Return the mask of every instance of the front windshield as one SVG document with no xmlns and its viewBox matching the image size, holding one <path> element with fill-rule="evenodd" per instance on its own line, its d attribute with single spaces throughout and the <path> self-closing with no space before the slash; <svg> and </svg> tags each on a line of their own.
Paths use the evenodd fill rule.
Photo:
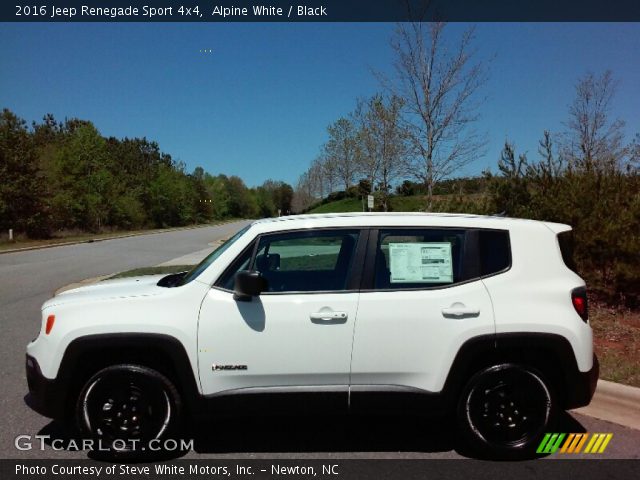
<svg viewBox="0 0 640 480">
<path fill-rule="evenodd" d="M 200 275 L 205 270 L 223 253 L 241 237 L 251 226 L 250 224 L 239 231 L 232 237 L 223 243 L 190 271 L 185 274 L 180 283 L 182 285 L 188 283 Z"/>
</svg>

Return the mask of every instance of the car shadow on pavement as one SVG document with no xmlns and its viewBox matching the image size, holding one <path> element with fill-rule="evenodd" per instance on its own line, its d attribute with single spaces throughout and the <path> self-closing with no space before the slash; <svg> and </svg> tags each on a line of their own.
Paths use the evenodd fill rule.
<svg viewBox="0 0 640 480">
<path fill-rule="evenodd" d="M 216 420 L 201 426 L 194 433 L 194 450 L 199 453 L 293 453 L 385 452 L 418 451 L 441 452 L 453 449 L 453 436 L 450 428 L 446 428 L 442 420 L 407 416 L 396 416 L 392 417 L 328 415 L 316 416 L 295 416 L 228 418 Z"/>
<path fill-rule="evenodd" d="M 193 432 L 194 450 L 198 453 L 220 454 L 261 453 L 359 453 L 359 457 L 366 458 L 368 453 L 376 454 L 379 459 L 382 452 L 390 452 L 395 457 L 411 457 L 413 453 L 441 453 L 453 451 L 462 456 L 472 458 L 479 458 L 456 440 L 455 426 L 445 418 L 436 418 L 408 415 L 392 416 L 305 416 L 245 418 L 228 418 L 202 424 Z M 555 430 L 578 433 L 585 431 L 584 427 L 568 413 L 562 413 Z"/>
<path fill-rule="evenodd" d="M 444 453 L 454 451 L 459 455 L 470 458 L 480 458 L 456 442 L 455 428 L 444 418 L 435 418 L 409 415 L 383 416 L 305 415 L 293 416 L 242 416 L 221 418 L 199 423 L 186 437 L 193 440 L 193 451 L 200 454 L 288 454 L 307 453 L 355 454 L 359 458 L 385 458 L 384 451 L 396 458 L 417 458 L 422 453 Z M 52 421 L 39 431 L 38 435 L 48 436 L 45 443 L 58 449 L 74 450 L 76 445 L 81 445 L 81 439 L 58 421 Z M 554 431 L 578 433 L 585 432 L 585 428 L 569 414 L 563 412 Z M 182 456 L 188 452 L 167 452 L 157 460 L 172 460 Z M 88 458 L 103 460 L 103 454 L 87 451 Z M 149 461 L 148 456 L 139 461 Z"/>
</svg>

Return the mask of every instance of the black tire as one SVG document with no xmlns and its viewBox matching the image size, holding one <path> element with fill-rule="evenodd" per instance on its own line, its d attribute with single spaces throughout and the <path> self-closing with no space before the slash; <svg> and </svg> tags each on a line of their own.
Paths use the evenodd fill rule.
<svg viewBox="0 0 640 480">
<path fill-rule="evenodd" d="M 153 439 L 153 448 L 162 446 L 162 441 L 179 432 L 182 413 L 182 405 L 179 393 L 171 381 L 159 372 L 144 366 L 128 364 L 108 366 L 99 371 L 90 378 L 81 389 L 76 405 L 76 422 L 81 432 L 94 440 L 94 452 L 105 452 L 104 456 L 137 456 L 152 455 L 147 447 Z M 162 454 L 157 451 L 153 454 Z"/>
<path fill-rule="evenodd" d="M 531 458 L 545 433 L 552 430 L 556 414 L 555 397 L 551 386 L 540 372 L 533 368 L 523 365 L 508 363 L 489 367 L 478 372 L 471 378 L 463 389 L 458 403 L 457 414 L 459 429 L 465 443 L 476 453 L 483 457 L 503 459 L 518 459 Z"/>
</svg>

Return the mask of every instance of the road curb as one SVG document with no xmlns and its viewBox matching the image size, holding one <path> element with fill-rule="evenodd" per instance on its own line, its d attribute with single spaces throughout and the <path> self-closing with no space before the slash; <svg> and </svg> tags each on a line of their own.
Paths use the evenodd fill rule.
<svg viewBox="0 0 640 480">
<path fill-rule="evenodd" d="M 0 250 L 0 254 L 16 253 L 34 250 L 46 249 L 50 248 L 90 243 L 100 242 L 110 240 L 126 238 L 164 233 L 210 227 L 223 225 L 244 220 L 242 219 L 236 219 L 214 224 L 202 224 L 198 225 L 157 230 L 151 230 L 137 233 L 109 236 L 111 237 L 96 238 L 94 239 L 90 238 L 83 240 L 40 245 L 34 246 L 3 250 Z"/>
<path fill-rule="evenodd" d="M 640 388 L 625 385 L 601 379 L 598 382 L 594 397 L 589 405 L 572 411 L 579 414 L 585 415 L 618 424 L 633 429 L 640 430 Z"/>
</svg>

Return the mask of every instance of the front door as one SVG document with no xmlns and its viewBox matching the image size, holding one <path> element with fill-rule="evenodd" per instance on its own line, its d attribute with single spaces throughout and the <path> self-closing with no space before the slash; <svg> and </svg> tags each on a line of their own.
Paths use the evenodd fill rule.
<svg viewBox="0 0 640 480">
<path fill-rule="evenodd" d="M 198 342 L 200 381 L 205 395 L 248 388 L 301 387 L 308 389 L 334 387 L 346 388 L 349 382 L 352 342 L 359 295 L 355 271 L 362 266 L 353 261 L 361 248 L 359 230 L 330 230 L 296 231 L 258 236 L 255 244 L 238 257 L 210 290 L 204 300 L 200 312 Z M 258 270 L 267 282 L 267 291 L 249 301 L 234 299 L 233 286 L 235 273 L 240 270 Z"/>
</svg>

